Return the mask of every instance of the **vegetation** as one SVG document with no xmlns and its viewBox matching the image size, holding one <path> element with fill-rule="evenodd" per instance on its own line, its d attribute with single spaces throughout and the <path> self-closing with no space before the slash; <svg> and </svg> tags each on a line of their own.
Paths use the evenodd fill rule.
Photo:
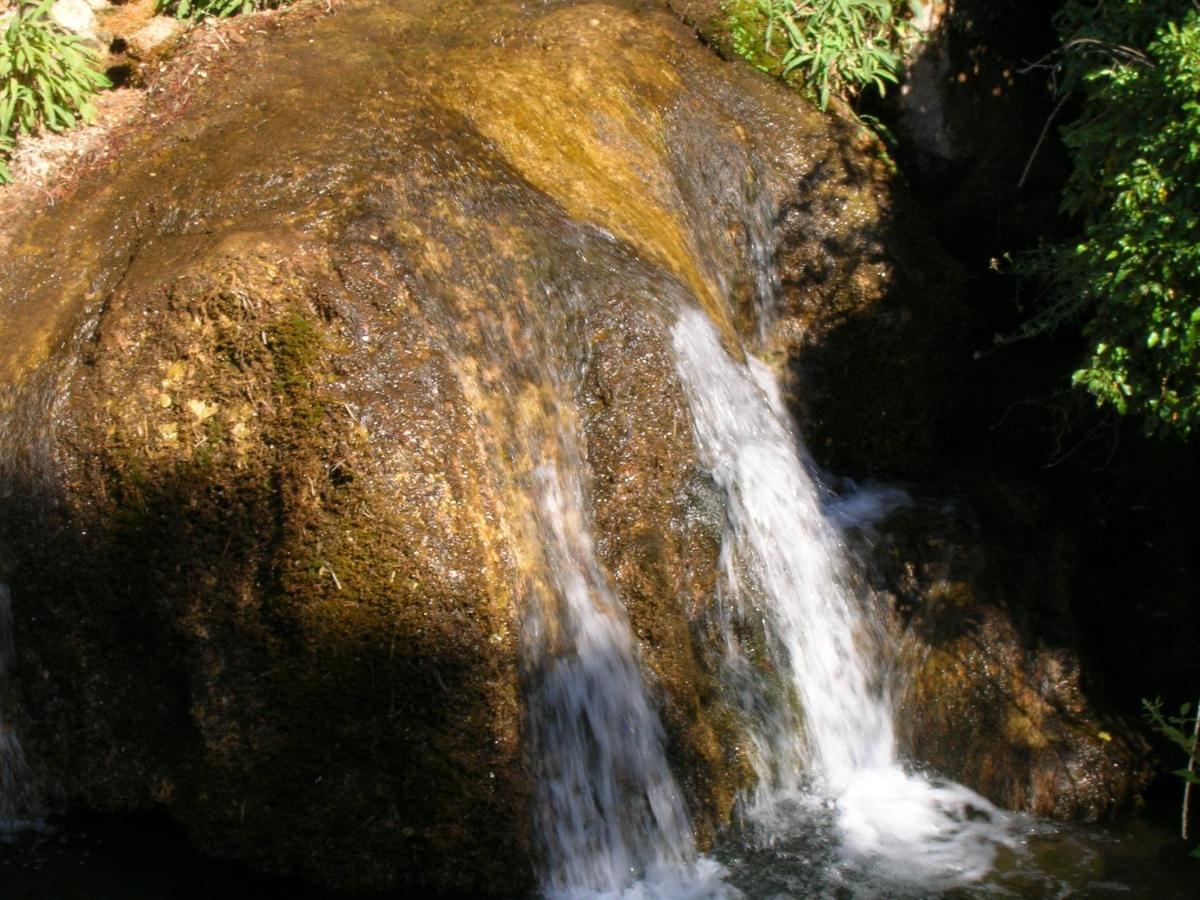
<svg viewBox="0 0 1200 900">
<path fill-rule="evenodd" d="M 1063 133 L 1073 157 L 1073 171 L 1065 190 L 1063 209 L 1081 219 L 1082 239 L 1044 255 L 1041 269 L 1051 280 L 1053 300 L 1031 324 L 1030 331 L 1046 331 L 1066 321 L 1084 321 L 1090 353 L 1072 379 L 1094 395 L 1098 403 L 1143 418 L 1150 432 L 1187 436 L 1200 425 L 1200 27 L 1200 7 L 1174 0 L 1120 0 L 1104 3 L 1069 2 L 1058 19 L 1063 35 L 1063 91 L 1083 91 L 1082 113 Z"/>
<path fill-rule="evenodd" d="M 25 3 L 20 6 L 0 37 L 0 183 L 9 182 L 11 175 L 5 163 L 17 134 L 33 132 L 41 128 L 56 132 L 71 127 L 79 121 L 90 121 L 93 115 L 91 101 L 95 93 L 111 85 L 98 69 L 95 57 L 75 36 L 67 34 L 47 18 L 53 0 L 43 0 L 39 3 Z"/>
<path fill-rule="evenodd" d="M 0 134 L 0 184 L 6 184 L 11 182 L 12 178 L 11 171 L 8 166 L 7 160 L 13 150 L 14 142 L 11 136 L 6 134 Z"/>
<path fill-rule="evenodd" d="M 1200 756 L 1197 751 L 1200 746 L 1200 709 L 1193 713 L 1190 704 L 1183 704 L 1177 716 L 1168 716 L 1163 713 L 1161 700 L 1150 701 L 1142 700 L 1147 719 L 1155 730 L 1185 753 L 1188 760 L 1188 766 L 1174 772 L 1185 781 L 1181 826 L 1182 836 L 1186 841 L 1189 837 L 1190 792 L 1192 787 L 1200 785 Z M 1200 857 L 1200 848 L 1193 850 L 1193 855 Z"/>
<path fill-rule="evenodd" d="M 887 82 L 896 83 L 903 63 L 903 47 L 916 34 L 908 19 L 888 0 L 741 0 L 728 6 L 734 49 L 756 66 L 786 79 L 796 77 L 824 109 L 833 95 L 851 99 L 867 86 L 874 86 L 883 94 Z M 919 4 L 912 3 L 914 13 Z"/>
<path fill-rule="evenodd" d="M 222 18 L 251 12 L 283 5 L 286 0 L 156 0 L 156 11 L 182 19 L 198 19 L 207 17 Z"/>
</svg>

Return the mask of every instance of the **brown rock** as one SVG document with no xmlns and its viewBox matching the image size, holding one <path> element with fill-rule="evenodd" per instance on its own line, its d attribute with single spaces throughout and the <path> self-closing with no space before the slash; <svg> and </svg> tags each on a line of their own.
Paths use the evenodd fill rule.
<svg viewBox="0 0 1200 900">
<path fill-rule="evenodd" d="M 994 523 L 981 526 L 962 501 L 954 506 L 923 504 L 896 513 L 883 526 L 879 557 L 897 601 L 895 625 L 901 630 L 901 692 L 897 719 L 903 752 L 939 773 L 971 786 L 1001 806 L 1059 819 L 1097 820 L 1133 803 L 1147 783 L 1146 743 L 1122 723 L 1109 716 L 1087 695 L 1066 606 L 1064 572 L 1066 548 L 1051 541 L 1039 551 L 1010 554 L 997 549 L 1012 543 Z"/>
</svg>

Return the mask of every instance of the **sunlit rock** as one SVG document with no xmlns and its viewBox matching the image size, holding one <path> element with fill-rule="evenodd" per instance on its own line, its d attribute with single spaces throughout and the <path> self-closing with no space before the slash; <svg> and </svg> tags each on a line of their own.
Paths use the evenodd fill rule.
<svg viewBox="0 0 1200 900">
<path fill-rule="evenodd" d="M 690 857 L 727 821 L 756 774 L 743 714 L 722 688 L 723 634 L 714 625 L 725 499 L 697 452 L 694 417 L 674 359 L 673 329 L 683 310 L 703 310 L 730 366 L 745 362 L 744 340 L 789 373 L 793 395 L 830 449 L 822 457 L 892 466 L 929 458 L 939 387 L 913 400 L 914 452 L 902 437 L 906 420 L 880 422 L 884 402 L 852 405 L 835 423 L 833 386 L 855 360 L 851 341 L 820 358 L 846 323 L 876 322 L 879 341 L 860 344 L 856 382 L 911 376 L 931 332 L 912 325 L 953 284 L 890 186 L 879 146 L 857 126 L 827 118 L 744 67 L 720 62 L 668 11 L 650 3 L 460 4 L 420 1 L 349 8 L 256 37 L 174 93 L 164 90 L 147 110 L 153 123 L 49 214 L 13 225 L 0 278 L 0 578 L 11 587 L 15 648 L 5 714 L 19 735 L 40 811 L 165 807 L 203 850 L 344 887 L 422 886 L 496 895 L 529 889 L 537 867 L 586 830 L 563 824 L 578 804 L 545 801 L 546 785 L 606 785 L 605 801 L 639 823 L 632 831 L 678 839 L 666 857 Z M 589 758 L 647 760 L 642 770 L 555 778 L 566 757 L 554 716 L 586 718 L 596 698 L 569 688 L 555 693 L 554 673 L 591 673 L 593 684 L 617 685 L 603 722 L 636 723 L 631 743 Z M 630 790 L 657 797 L 647 817 L 610 800 Z M 625 857 L 656 856 L 626 834 Z M 892 459 L 856 449 L 901 442 Z M 887 348 L 920 334 L 904 355 Z"/>
</svg>

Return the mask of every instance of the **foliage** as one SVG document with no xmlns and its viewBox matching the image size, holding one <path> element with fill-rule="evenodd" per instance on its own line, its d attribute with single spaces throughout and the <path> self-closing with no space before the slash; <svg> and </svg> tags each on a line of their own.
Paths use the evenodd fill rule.
<svg viewBox="0 0 1200 900">
<path fill-rule="evenodd" d="M 768 14 L 763 11 L 761 0 L 728 0 L 724 5 L 728 18 L 728 27 L 734 52 L 761 71 L 771 74 L 779 69 L 779 58 L 767 52 L 765 44 L 765 34 L 770 21 Z"/>
<path fill-rule="evenodd" d="M 0 184 L 6 184 L 12 182 L 12 177 L 11 172 L 7 164 L 7 158 L 11 155 L 14 144 L 12 137 L 8 135 L 0 134 Z"/>
<path fill-rule="evenodd" d="M 807 89 L 824 109 L 832 96 L 852 97 L 871 84 L 883 94 L 887 82 L 896 83 L 903 63 L 903 47 L 916 34 L 908 19 L 888 0 L 756 0 L 755 5 L 735 4 L 730 9 L 731 32 L 735 50 L 757 66 L 785 78 L 799 74 Z M 762 51 L 753 37 L 761 30 Z M 911 9 L 918 11 L 915 0 Z M 775 46 L 782 41 L 781 51 Z"/>
<path fill-rule="evenodd" d="M 287 0 L 156 0 L 156 11 L 181 19 L 199 19 L 208 17 L 223 18 L 269 8 L 273 8 L 282 5 Z"/>
<path fill-rule="evenodd" d="M 1151 701 L 1143 699 L 1142 703 L 1147 719 L 1158 733 L 1182 750 L 1189 761 L 1189 766 L 1177 770 L 1173 773 L 1192 786 L 1200 786 L 1200 772 L 1196 769 L 1200 762 L 1197 754 L 1196 723 L 1196 715 L 1192 711 L 1190 704 L 1181 705 L 1178 716 L 1168 716 L 1163 712 L 1161 698 Z M 1186 819 L 1188 812 L 1185 794 L 1184 827 L 1186 837 Z M 1200 848 L 1193 850 L 1193 855 L 1200 856 Z"/>
<path fill-rule="evenodd" d="M 1079 119 L 1063 131 L 1074 169 L 1065 190 L 1063 208 L 1083 221 L 1082 239 L 1050 253 L 1045 270 L 1053 284 L 1055 301 L 1032 328 L 1044 330 L 1068 319 L 1091 315 L 1084 330 L 1091 346 L 1087 359 L 1072 380 L 1092 392 L 1099 404 L 1143 417 L 1150 432 L 1188 436 L 1200 423 L 1200 8 L 1170 0 L 1121 0 L 1093 5 L 1069 3 L 1058 21 L 1064 30 L 1065 89 L 1077 87 L 1085 94 Z"/>
<path fill-rule="evenodd" d="M 18 133 L 35 131 L 39 128 L 57 132 L 70 127 L 80 120 L 89 122 L 94 114 L 90 99 L 100 90 L 111 85 L 97 67 L 95 57 L 75 36 L 67 34 L 46 18 L 53 0 L 44 0 L 40 3 L 27 3 L 20 7 L 0 36 L 0 182 L 8 182 L 10 174 L 2 162 L 11 152 L 13 140 Z"/>
</svg>

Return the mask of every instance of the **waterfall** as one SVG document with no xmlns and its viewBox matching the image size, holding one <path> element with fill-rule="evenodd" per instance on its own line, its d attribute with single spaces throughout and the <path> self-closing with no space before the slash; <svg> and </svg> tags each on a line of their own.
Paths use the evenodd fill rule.
<svg viewBox="0 0 1200 900">
<path fill-rule="evenodd" d="M 990 871 L 999 846 L 1015 844 L 1009 816 L 967 788 L 909 771 L 898 757 L 886 665 L 892 648 L 855 589 L 853 567 L 839 524 L 870 503 L 835 503 L 807 460 L 767 367 L 751 358 L 744 364 L 731 359 L 710 320 L 699 310 L 685 310 L 671 331 L 675 361 L 691 409 L 697 455 L 726 501 L 720 585 L 713 609 L 723 640 L 723 685 L 747 727 L 759 787 L 743 804 L 763 840 L 810 832 L 835 834 L 830 884 L 850 871 L 873 885 L 937 890 L 975 881 Z M 548 578 L 524 623 L 544 893 L 552 897 L 740 897 L 727 869 L 696 853 L 688 814 L 667 761 L 664 737 L 622 603 L 595 555 L 573 426 L 566 421 L 531 479 L 537 532 Z"/>
<path fill-rule="evenodd" d="M 725 578 L 735 609 L 745 615 L 755 599 L 765 623 L 773 667 L 788 673 L 803 712 L 803 727 L 778 728 L 769 741 L 771 770 L 758 773 L 783 790 L 795 791 L 809 761 L 836 792 L 845 787 L 857 771 L 891 764 L 894 744 L 889 703 L 868 663 L 867 630 L 847 592 L 844 553 L 838 534 L 826 521 L 817 487 L 799 456 L 767 368 L 753 359 L 747 368 L 736 365 L 722 349 L 716 334 L 701 313 L 687 312 L 673 332 L 678 364 L 695 421 L 695 436 L 702 461 L 726 497 L 728 525 L 724 543 Z"/>
<path fill-rule="evenodd" d="M 588 525 L 576 453 L 566 452 L 567 463 L 545 462 L 536 471 L 535 493 L 544 555 L 554 584 L 549 609 L 532 611 L 525 626 L 535 671 L 530 710 L 538 789 L 537 828 L 545 859 L 543 890 L 550 897 L 709 897 L 715 863 L 697 859 L 689 817 L 666 759 L 662 729 L 645 687 L 635 645 L 623 607 L 597 562 Z"/>
<path fill-rule="evenodd" d="M 760 787 L 751 809 L 771 829 L 786 828 L 786 810 L 832 811 L 843 858 L 882 874 L 886 880 L 932 887 L 977 879 L 989 870 L 998 844 L 1011 842 L 1005 827 L 1006 816 L 976 793 L 956 784 L 935 782 L 904 770 L 897 756 L 891 702 L 882 664 L 890 649 L 852 588 L 851 568 L 842 536 L 823 510 L 821 486 L 792 431 L 772 374 L 760 363 L 738 364 L 726 353 L 713 326 L 699 310 L 683 311 L 672 332 L 676 361 L 693 416 L 696 443 L 702 462 L 726 498 L 722 611 L 730 691 L 754 733 Z M 754 655 L 767 655 L 770 665 L 754 665 Z"/>
</svg>

